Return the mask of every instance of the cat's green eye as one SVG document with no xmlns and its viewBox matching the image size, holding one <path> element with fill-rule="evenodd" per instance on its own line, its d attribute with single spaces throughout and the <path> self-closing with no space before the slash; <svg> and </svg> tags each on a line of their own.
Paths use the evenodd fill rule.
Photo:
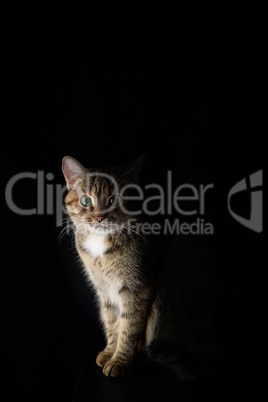
<svg viewBox="0 0 268 402">
<path fill-rule="evenodd" d="M 112 206 L 116 206 L 120 204 L 121 200 L 121 198 L 117 195 L 112 196 L 109 200 L 109 205 Z"/>
<path fill-rule="evenodd" d="M 87 195 L 83 195 L 80 199 L 80 204 L 84 207 L 88 207 L 92 205 L 92 201 L 90 197 Z"/>
</svg>

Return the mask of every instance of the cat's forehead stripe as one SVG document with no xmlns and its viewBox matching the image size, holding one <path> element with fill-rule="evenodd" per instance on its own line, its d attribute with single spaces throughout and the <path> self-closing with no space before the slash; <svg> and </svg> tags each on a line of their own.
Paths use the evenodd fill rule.
<svg viewBox="0 0 268 402">
<path fill-rule="evenodd" d="M 84 192 L 88 192 L 95 196 L 99 197 L 111 194 L 111 192 L 113 188 L 112 182 L 108 181 L 107 178 L 95 175 L 88 178 L 84 182 L 82 187 Z"/>
</svg>

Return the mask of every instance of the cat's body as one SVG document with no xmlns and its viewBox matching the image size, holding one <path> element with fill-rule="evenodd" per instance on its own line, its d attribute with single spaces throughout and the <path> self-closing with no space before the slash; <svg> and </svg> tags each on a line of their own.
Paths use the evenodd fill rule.
<svg viewBox="0 0 268 402">
<path fill-rule="evenodd" d="M 97 362 L 100 366 L 104 366 L 104 374 L 114 376 L 119 374 L 122 370 L 127 371 L 130 367 L 139 343 L 143 340 L 145 325 L 149 310 L 149 302 L 151 298 L 151 292 L 149 280 L 149 275 L 142 271 L 143 266 L 142 255 L 139 254 L 139 248 L 136 241 L 123 233 L 114 240 L 111 235 L 95 234 L 90 233 L 86 236 L 77 234 L 76 239 L 77 249 L 82 260 L 88 271 L 91 280 L 97 292 L 100 308 L 101 315 L 104 325 L 107 338 L 107 346 L 105 350 L 98 355 Z M 96 256 L 93 251 L 97 243 L 103 244 L 101 252 Z M 93 248 L 88 249 L 87 245 L 93 241 Z"/>
<path fill-rule="evenodd" d="M 153 265 L 148 257 L 146 247 L 141 236 L 127 225 L 131 216 L 129 202 L 120 199 L 119 195 L 123 184 L 122 177 L 124 175 L 124 183 L 128 181 L 125 174 L 118 176 L 113 172 L 88 172 L 76 160 L 66 156 L 63 161 L 63 170 L 69 190 L 66 200 L 66 208 L 76 227 L 76 248 L 84 264 L 97 295 L 107 340 L 107 347 L 98 354 L 96 362 L 107 376 L 116 376 L 126 374 L 130 369 L 138 351 L 145 350 L 154 360 L 166 362 L 181 377 L 190 378 L 195 376 L 199 370 L 193 368 L 192 356 L 197 350 L 197 355 L 203 355 L 202 342 L 208 341 L 212 314 L 212 280 L 209 264 L 201 262 L 206 253 L 190 240 L 181 240 L 178 247 L 177 237 L 171 239 L 166 256 Z M 119 208 L 122 203 L 125 208 Z M 125 212 L 127 205 L 129 213 Z"/>
</svg>

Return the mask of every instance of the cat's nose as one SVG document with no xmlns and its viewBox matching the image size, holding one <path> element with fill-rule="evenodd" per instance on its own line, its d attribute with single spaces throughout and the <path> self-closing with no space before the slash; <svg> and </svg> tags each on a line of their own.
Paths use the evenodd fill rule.
<svg viewBox="0 0 268 402">
<path fill-rule="evenodd" d="M 106 217 L 102 216 L 95 216 L 95 219 L 99 222 L 97 223 L 101 223 L 104 219 Z"/>
</svg>

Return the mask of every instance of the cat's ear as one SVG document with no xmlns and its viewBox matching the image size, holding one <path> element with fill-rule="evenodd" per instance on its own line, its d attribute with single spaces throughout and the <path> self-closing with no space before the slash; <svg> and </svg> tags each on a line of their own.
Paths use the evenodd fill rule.
<svg viewBox="0 0 268 402">
<path fill-rule="evenodd" d="M 66 182 L 67 186 L 69 190 L 72 189 L 73 186 L 76 180 L 87 172 L 87 171 L 78 161 L 73 158 L 69 156 L 65 156 L 62 161 L 62 169 Z"/>
<path fill-rule="evenodd" d="M 144 165 L 145 155 L 143 154 L 142 156 L 133 162 L 123 167 L 119 170 L 119 174 L 121 180 L 122 179 L 125 181 L 133 183 L 138 184 L 140 179 L 140 175 Z"/>
</svg>

